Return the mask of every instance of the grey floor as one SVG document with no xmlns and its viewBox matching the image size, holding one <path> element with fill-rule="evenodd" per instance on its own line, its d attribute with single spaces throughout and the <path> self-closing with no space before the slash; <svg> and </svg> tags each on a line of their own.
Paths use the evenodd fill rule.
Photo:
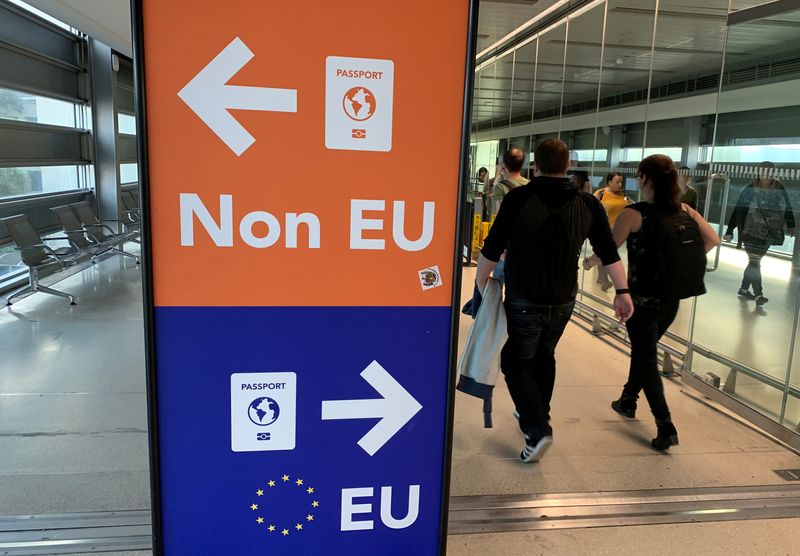
<svg viewBox="0 0 800 556">
<path fill-rule="evenodd" d="M 734 420 L 681 386 L 678 381 L 666 381 L 665 388 L 681 443 L 666 455 L 653 451 L 649 444 L 656 431 L 645 400 L 641 401 L 636 421 L 628 421 L 613 412 L 609 405 L 619 394 L 627 376 L 628 355 L 596 338 L 576 325 L 570 324 L 557 350 L 558 370 L 552 413 L 555 442 L 544 460 L 534 465 L 522 465 L 517 461 L 523 442 L 504 381 L 500 380 L 494 396 L 494 429 L 483 429 L 481 400 L 457 393 L 451 491 L 455 495 L 613 491 L 667 488 L 778 484 L 783 481 L 772 470 L 800 467 L 800 458 L 763 435 Z M 463 285 L 464 295 L 474 276 L 474 269 L 467 269 Z M 465 339 L 469 323 L 465 318 L 461 324 L 461 342 Z"/>
<path fill-rule="evenodd" d="M 36 293 L 0 313 L 0 514 L 12 515 L 149 508 L 146 407 L 140 273 L 132 262 L 114 256 L 58 283 L 57 287 L 79 295 L 79 304 L 72 308 L 63 300 Z M 495 428 L 483 429 L 480 402 L 463 394 L 457 395 L 452 482 L 452 495 L 576 492 L 741 485 L 781 484 L 774 470 L 800 467 L 800 458 L 681 387 L 676 381 L 665 385 L 682 442 L 667 455 L 656 453 L 648 446 L 654 430 L 644 403 L 637 421 L 622 421 L 607 405 L 617 395 L 626 375 L 627 355 L 571 324 L 558 350 L 559 372 L 554 404 L 555 444 L 543 462 L 526 466 L 516 460 L 523 443 L 503 383 L 495 394 Z M 450 554 L 517 554 L 521 550 L 533 554 L 675 553 L 675 539 L 691 539 L 692 547 L 681 553 L 790 554 L 800 519 L 778 520 L 451 536 L 449 543 Z M 465 271 L 464 298 L 468 296 L 474 269 Z M 470 322 L 464 319 L 461 326 L 462 342 Z"/>
<path fill-rule="evenodd" d="M 147 432 L 141 281 L 140 271 L 133 261 L 114 256 L 57 283 L 56 288 L 78 295 L 78 305 L 72 307 L 63 299 L 36 293 L 0 311 L 0 502 L 0 514 L 11 515 L 149 508 Z"/>
</svg>

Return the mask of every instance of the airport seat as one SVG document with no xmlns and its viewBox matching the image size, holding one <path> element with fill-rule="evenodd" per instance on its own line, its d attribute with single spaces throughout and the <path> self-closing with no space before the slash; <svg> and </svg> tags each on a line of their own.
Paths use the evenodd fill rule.
<svg viewBox="0 0 800 556">
<path fill-rule="evenodd" d="M 65 237 L 53 237 L 43 240 L 38 233 L 26 215 L 16 215 L 11 217 L 0 218 L 0 222 L 4 224 L 21 254 L 22 261 L 29 269 L 29 284 L 11 294 L 6 299 L 6 304 L 11 305 L 14 298 L 32 292 L 41 292 L 69 299 L 71 304 L 76 304 L 76 299 L 73 295 L 44 286 L 39 283 L 40 271 L 60 271 L 76 263 L 81 251 L 73 247 L 52 248 L 46 245 L 44 241 L 61 240 L 69 239 Z"/>
<path fill-rule="evenodd" d="M 88 237 L 86 231 L 77 215 L 69 205 L 62 205 L 49 209 L 55 214 L 65 233 L 71 245 L 82 253 L 90 255 L 92 263 L 96 262 L 96 258 L 105 253 L 111 251 L 117 252 L 117 248 L 118 241 L 111 241 L 104 243 L 100 243 Z"/>
<path fill-rule="evenodd" d="M 126 230 L 129 231 L 140 232 L 141 228 L 141 213 L 139 208 L 138 197 L 129 191 L 122 191 L 120 195 L 120 199 L 122 203 L 124 217 L 122 223 Z"/>
<path fill-rule="evenodd" d="M 138 265 L 140 262 L 138 257 L 123 250 L 121 246 L 124 241 L 132 241 L 138 238 L 138 231 L 127 231 L 124 233 L 115 233 L 110 227 L 99 220 L 88 201 L 83 201 L 70 205 L 83 226 L 83 228 L 90 237 L 99 244 L 115 244 L 115 252 L 126 257 L 133 258 Z"/>
</svg>

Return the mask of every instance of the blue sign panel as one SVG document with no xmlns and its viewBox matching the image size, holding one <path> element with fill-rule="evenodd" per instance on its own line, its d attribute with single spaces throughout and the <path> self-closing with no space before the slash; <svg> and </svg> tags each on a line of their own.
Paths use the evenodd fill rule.
<svg viewBox="0 0 800 556">
<path fill-rule="evenodd" d="M 158 344 L 161 489 L 165 552 L 172 553 L 217 554 L 235 553 L 304 554 L 341 553 L 358 554 L 434 554 L 437 550 L 445 445 L 447 375 L 440 370 L 448 366 L 450 308 L 218 308 L 157 308 L 155 321 Z M 240 426 L 255 444 L 262 443 L 270 450 L 235 451 L 232 444 Z M 351 417 L 325 419 L 326 403 L 351 404 Z M 295 430 L 293 447 L 274 434 L 289 427 Z M 380 431 L 382 421 L 395 419 L 396 412 L 407 422 Z M 297 400 L 295 413 L 281 401 L 293 398 Z M 361 376 L 376 365 L 383 370 L 374 375 Z M 378 429 L 373 444 L 361 446 Z M 382 397 L 401 394 L 400 402 Z M 295 376 L 295 384 L 286 384 L 286 376 Z M 247 381 L 230 380 L 241 373 Z"/>
</svg>

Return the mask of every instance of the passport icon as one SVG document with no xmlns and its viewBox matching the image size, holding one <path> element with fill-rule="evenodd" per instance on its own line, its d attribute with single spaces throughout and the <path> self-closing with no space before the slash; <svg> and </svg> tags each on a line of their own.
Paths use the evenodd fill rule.
<svg viewBox="0 0 800 556">
<path fill-rule="evenodd" d="M 296 441 L 296 418 L 297 378 L 294 372 L 268 372 L 264 373 L 235 373 L 231 375 L 231 450 L 236 452 L 295 450 Z"/>
<path fill-rule="evenodd" d="M 327 149 L 389 152 L 392 148 L 392 138 L 394 67 L 393 61 L 387 60 L 328 56 L 326 60 L 325 142 Z"/>
</svg>

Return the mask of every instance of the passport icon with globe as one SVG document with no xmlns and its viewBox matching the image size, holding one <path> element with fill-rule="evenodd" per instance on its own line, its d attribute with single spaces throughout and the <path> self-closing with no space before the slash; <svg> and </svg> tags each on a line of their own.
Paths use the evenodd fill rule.
<svg viewBox="0 0 800 556">
<path fill-rule="evenodd" d="M 231 449 L 235 452 L 286 450 L 295 450 L 296 440 L 296 374 L 291 372 L 280 372 L 276 373 L 235 373 L 231 375 Z"/>
<path fill-rule="evenodd" d="M 390 60 L 328 56 L 326 61 L 325 145 L 329 149 L 389 152 L 392 148 L 392 134 L 394 75 L 394 63 Z"/>
</svg>

